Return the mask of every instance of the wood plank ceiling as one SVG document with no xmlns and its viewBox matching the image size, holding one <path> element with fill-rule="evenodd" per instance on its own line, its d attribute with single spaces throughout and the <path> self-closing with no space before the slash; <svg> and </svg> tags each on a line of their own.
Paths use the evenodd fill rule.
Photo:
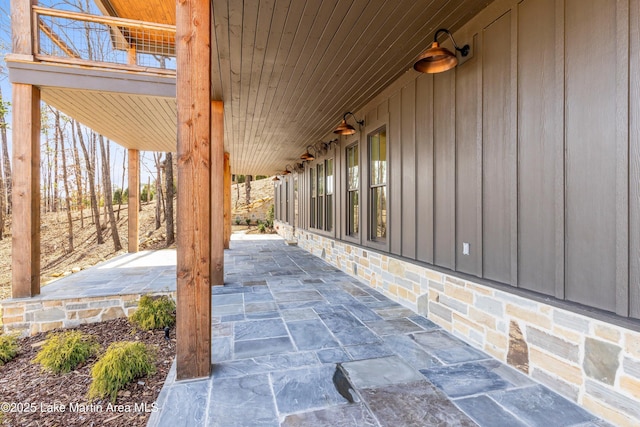
<svg viewBox="0 0 640 427">
<path fill-rule="evenodd" d="M 233 174 L 272 174 L 299 160 L 306 146 L 326 139 L 346 111 L 357 111 L 401 75 L 411 69 L 414 60 L 430 43 L 436 30 L 442 27 L 455 31 L 487 5 L 490 0 L 213 0 L 212 56 L 212 98 L 225 101 L 225 149 L 230 152 Z M 145 10 L 152 9 L 163 15 L 173 0 L 159 0 L 143 2 L 131 0 L 109 0 L 110 13 L 124 17 L 149 20 L 153 13 L 133 16 L 127 5 L 145 3 Z"/>
<path fill-rule="evenodd" d="M 133 148 L 145 151 L 175 151 L 177 128 L 176 118 L 177 112 L 175 98 L 90 90 L 82 90 L 54 87 L 42 87 L 41 97 L 43 101 L 70 116 L 99 133 L 127 148 Z"/>
</svg>

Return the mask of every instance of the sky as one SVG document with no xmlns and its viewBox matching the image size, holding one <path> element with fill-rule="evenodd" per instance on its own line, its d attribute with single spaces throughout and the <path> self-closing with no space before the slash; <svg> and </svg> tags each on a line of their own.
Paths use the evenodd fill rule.
<svg viewBox="0 0 640 427">
<path fill-rule="evenodd" d="M 3 99 L 6 101 L 11 101 L 11 86 L 4 58 L 6 54 L 10 52 L 11 46 L 10 0 L 0 0 L 0 85 L 2 92 Z M 121 187 L 122 167 L 122 161 L 125 150 L 120 146 L 116 144 L 112 144 L 111 152 L 112 174 L 113 186 Z M 141 158 L 143 163 L 141 166 L 141 183 L 145 185 L 148 181 L 153 169 L 153 154 L 150 152 L 141 152 Z M 39 5 L 47 7 L 52 7 L 60 9 L 69 9 L 69 7 L 63 4 L 64 0 L 60 1 L 52 0 L 40 0 Z M 9 150 L 11 150 L 12 141 L 11 128 L 10 124 L 8 131 Z M 6 121 L 11 124 L 11 112 L 5 117 Z M 153 182 L 153 175 L 150 180 Z"/>
</svg>

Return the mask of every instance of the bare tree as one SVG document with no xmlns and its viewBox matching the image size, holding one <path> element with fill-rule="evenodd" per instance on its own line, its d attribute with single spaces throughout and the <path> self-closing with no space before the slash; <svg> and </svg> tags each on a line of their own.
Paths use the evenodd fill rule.
<svg viewBox="0 0 640 427">
<path fill-rule="evenodd" d="M 80 212 L 80 226 L 82 230 L 84 227 L 84 216 L 83 211 L 84 211 L 83 188 L 82 170 L 78 151 L 77 146 L 77 141 L 75 129 L 79 124 L 73 120 L 71 122 L 72 148 L 74 160 L 74 170 L 76 178 L 77 196 L 77 201 Z"/>
<path fill-rule="evenodd" d="M 156 178 L 155 182 L 156 190 L 156 197 L 155 220 L 155 230 L 159 229 L 161 226 L 161 220 L 162 186 L 162 157 L 162 153 L 154 153 L 154 157 L 156 168 Z"/>
<path fill-rule="evenodd" d="M 252 175 L 246 175 L 245 180 L 245 189 L 246 203 L 248 206 L 251 202 L 250 191 L 251 193 L 251 187 Z"/>
<path fill-rule="evenodd" d="M 59 120 L 59 114 L 57 111 L 50 107 L 50 111 L 54 113 L 54 143 L 53 162 L 53 172 L 52 179 L 53 177 L 52 188 L 52 199 L 51 204 L 53 212 L 58 212 L 58 186 L 59 170 L 58 159 L 60 150 L 59 145 L 60 142 L 58 136 L 57 136 L 59 123 L 56 123 L 55 120 Z"/>
<path fill-rule="evenodd" d="M 120 214 L 122 202 L 124 198 L 124 189 L 125 181 L 127 166 L 127 151 L 128 150 L 124 149 L 123 159 L 122 170 L 122 180 L 121 191 L 118 208 L 117 215 L 117 219 L 119 222 L 120 218 Z"/>
<path fill-rule="evenodd" d="M 78 125 L 77 130 L 78 140 L 82 149 L 85 159 L 85 164 L 88 174 L 91 206 L 94 223 L 96 227 L 96 235 L 98 244 L 104 243 L 104 241 L 100 224 L 100 214 L 97 199 L 95 184 L 95 163 L 92 163 L 90 154 L 85 143 L 80 127 Z"/>
<path fill-rule="evenodd" d="M 122 249 L 122 246 L 119 237 L 112 201 L 113 200 L 111 186 L 111 176 L 109 164 L 109 153 L 108 146 L 106 146 L 103 136 L 99 134 L 99 141 L 102 164 L 102 178 L 104 190 L 104 203 L 109 216 L 109 220 L 114 247 L 114 251 L 118 251 Z"/>
<path fill-rule="evenodd" d="M 74 250 L 74 244 L 73 239 L 74 235 L 73 228 L 73 222 L 72 218 L 70 196 L 66 158 L 66 154 L 64 148 L 63 131 L 60 120 L 60 113 L 56 109 L 54 114 L 55 120 L 55 126 L 56 138 L 59 142 L 61 147 L 62 170 L 65 194 L 66 209 L 68 225 L 68 242 L 69 246 L 68 251 L 71 252 Z"/>
<path fill-rule="evenodd" d="M 0 87 L 0 131 L 2 139 L 2 152 L 3 160 L 2 164 L 3 168 L 4 182 L 6 194 L 6 213 L 10 214 L 12 210 L 12 173 L 10 159 L 8 151 L 7 129 L 8 125 L 5 120 L 5 116 L 8 112 L 8 107 L 9 103 L 4 101 Z M 5 195 L 5 191 L 1 194 Z M 4 221 L 1 225 L 4 226 Z"/>
<path fill-rule="evenodd" d="M 173 158 L 172 153 L 168 152 L 165 159 L 165 176 L 166 198 L 165 218 L 166 230 L 166 245 L 169 246 L 175 242 L 173 211 L 174 186 L 173 179 Z"/>
</svg>

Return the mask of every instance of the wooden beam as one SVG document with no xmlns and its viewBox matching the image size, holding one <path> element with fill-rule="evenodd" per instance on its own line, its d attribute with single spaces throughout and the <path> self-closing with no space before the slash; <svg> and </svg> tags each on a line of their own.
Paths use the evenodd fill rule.
<svg viewBox="0 0 640 427">
<path fill-rule="evenodd" d="M 12 244 L 12 298 L 19 298 L 30 297 L 40 294 L 40 91 L 36 86 L 20 84 L 13 84 L 12 88 L 13 100 L 13 110 L 12 114 L 13 126 L 13 184 L 12 201 L 13 205 Z"/>
<path fill-rule="evenodd" d="M 128 149 L 128 185 L 129 189 L 128 194 L 128 252 L 134 253 L 139 251 L 139 224 L 140 184 L 140 173 L 139 150 L 133 149 Z"/>
<path fill-rule="evenodd" d="M 14 0 L 10 2 L 11 13 L 12 45 L 12 53 L 22 55 L 33 55 L 33 24 L 31 10 L 32 12 L 32 5 L 36 4 L 38 0 Z"/>
<path fill-rule="evenodd" d="M 230 239 L 232 231 L 231 204 L 231 195 L 232 177 L 229 153 L 224 153 L 224 249 L 229 249 L 230 245 Z"/>
<path fill-rule="evenodd" d="M 177 155 L 178 159 L 177 242 L 177 380 L 210 376 L 211 368 L 211 200 L 211 70 L 211 2 L 207 0 L 181 0 L 176 3 L 177 80 L 176 89 L 178 120 Z"/>
<path fill-rule="evenodd" d="M 211 101 L 211 234 L 211 284 L 214 286 L 220 286 L 224 285 L 224 259 L 226 216 L 224 193 L 226 192 L 226 178 L 224 144 L 224 109 L 222 101 Z"/>
</svg>

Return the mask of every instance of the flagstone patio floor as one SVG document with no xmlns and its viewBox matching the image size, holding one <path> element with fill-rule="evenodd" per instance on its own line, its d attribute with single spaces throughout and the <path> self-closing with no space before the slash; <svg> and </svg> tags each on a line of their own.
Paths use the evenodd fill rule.
<svg viewBox="0 0 640 427">
<path fill-rule="evenodd" d="M 491 426 L 603 426 L 607 424 L 577 405 L 535 382 L 525 375 L 460 340 L 425 318 L 402 306 L 298 247 L 286 245 L 281 238 L 254 238 L 250 236 L 234 236 L 230 250 L 225 251 L 225 286 L 212 288 L 212 373 L 210 378 L 190 381 L 175 381 L 175 362 L 158 400 L 159 411 L 151 415 L 149 426 L 289 427 L 300 426 Z"/>
</svg>

